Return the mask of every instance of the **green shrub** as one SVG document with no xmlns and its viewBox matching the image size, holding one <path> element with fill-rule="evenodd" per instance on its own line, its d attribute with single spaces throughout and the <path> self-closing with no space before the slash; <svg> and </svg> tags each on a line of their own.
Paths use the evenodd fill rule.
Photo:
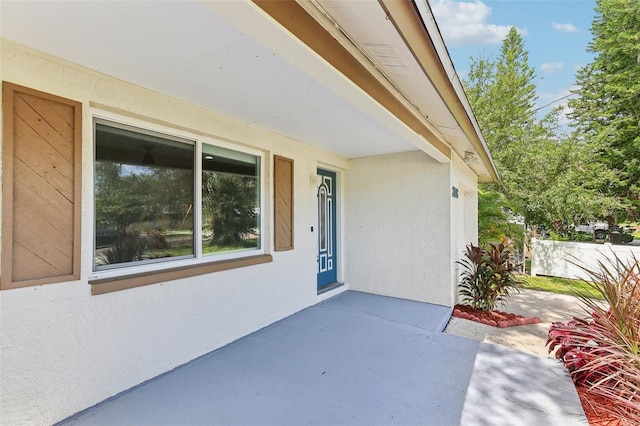
<svg viewBox="0 0 640 426">
<path fill-rule="evenodd" d="M 525 282 L 516 278 L 516 272 L 520 266 L 515 262 L 512 251 L 503 244 L 490 244 L 485 248 L 469 244 L 466 248 L 465 258 L 456 262 L 463 267 L 459 289 L 463 303 L 484 311 L 491 311 L 495 309 L 497 303 L 502 301 L 509 296 L 512 290 L 519 291 L 517 287 Z"/>
<path fill-rule="evenodd" d="M 560 234 L 550 230 L 549 235 L 550 239 L 555 241 L 559 241 L 572 242 L 570 241 L 579 242 L 590 242 L 594 241 L 594 237 L 591 233 L 580 231 L 573 231 L 565 233 Z"/>
<path fill-rule="evenodd" d="M 132 229 L 119 233 L 112 246 L 104 250 L 104 251 L 99 257 L 102 263 L 107 264 L 114 264 L 141 260 L 144 252 L 147 246 L 147 242 L 146 237 L 142 236 L 140 230 L 136 229 Z"/>
</svg>

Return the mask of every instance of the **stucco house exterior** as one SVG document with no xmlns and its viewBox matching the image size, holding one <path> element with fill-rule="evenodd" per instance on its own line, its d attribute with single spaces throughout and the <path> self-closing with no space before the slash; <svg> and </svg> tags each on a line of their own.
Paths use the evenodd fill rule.
<svg viewBox="0 0 640 426">
<path fill-rule="evenodd" d="M 2 84 L 2 234 L 0 304 L 0 411 L 3 424 L 51 424 L 347 289 L 452 306 L 456 301 L 456 262 L 467 243 L 477 240 L 477 182 L 497 180 L 497 174 L 429 7 L 425 0 L 331 1 L 252 1 L 224 2 L 0 2 L 0 77 Z"/>
</svg>

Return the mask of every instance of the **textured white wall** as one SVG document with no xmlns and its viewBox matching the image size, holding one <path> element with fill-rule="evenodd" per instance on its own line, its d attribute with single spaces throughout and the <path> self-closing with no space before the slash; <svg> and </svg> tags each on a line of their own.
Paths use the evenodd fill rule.
<svg viewBox="0 0 640 426">
<path fill-rule="evenodd" d="M 84 107 L 82 272 L 79 281 L 0 291 L 0 424 L 51 424 L 118 393 L 328 297 L 331 293 L 318 297 L 316 293 L 316 234 L 309 231 L 316 222 L 316 193 L 309 183 L 319 161 L 339 169 L 346 167 L 346 160 L 302 144 L 222 118 L 190 105 L 52 58 L 3 40 L 1 47 L 1 79 L 83 102 Z M 272 253 L 274 262 L 91 297 L 87 278 L 91 272 L 92 246 L 92 134 L 91 113 L 103 106 L 152 122 L 158 120 L 186 131 L 192 130 L 262 150 L 268 164 L 271 154 L 284 155 L 295 160 L 295 250 Z M 269 163 L 267 167 L 266 197 L 270 197 Z M 269 215 L 272 203 L 268 202 L 264 214 Z M 269 237 L 267 247 L 273 246 Z"/>
<path fill-rule="evenodd" d="M 611 262 L 616 256 L 624 262 L 632 262 L 634 258 L 640 260 L 640 247 L 623 245 L 601 244 L 541 240 L 533 238 L 531 245 L 532 255 L 531 272 L 532 276 L 543 275 L 575 279 L 590 279 L 589 275 L 581 268 L 599 271 L 599 261 L 611 269 L 613 265 Z"/>
<path fill-rule="evenodd" d="M 466 246 L 471 243 L 477 244 L 478 235 L 477 212 L 478 214 L 477 202 L 478 198 L 477 187 L 477 177 L 462 160 L 454 152 L 451 165 L 451 186 L 458 189 L 458 198 L 451 196 L 451 215 L 452 219 L 451 224 L 451 254 L 452 260 L 451 265 L 452 269 L 451 296 L 455 304 L 458 300 L 459 267 L 455 262 L 463 257 Z"/>
<path fill-rule="evenodd" d="M 351 289 L 445 305 L 451 305 L 451 264 L 450 165 L 437 163 L 420 151 L 352 159 L 345 177 L 346 210 L 344 224 L 348 241 L 345 246 L 346 270 L 346 279 Z"/>
</svg>

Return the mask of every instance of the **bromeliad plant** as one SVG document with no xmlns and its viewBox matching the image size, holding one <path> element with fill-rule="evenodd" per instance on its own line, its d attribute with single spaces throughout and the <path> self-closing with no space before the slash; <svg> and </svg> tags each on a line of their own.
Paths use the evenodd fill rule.
<svg viewBox="0 0 640 426">
<path fill-rule="evenodd" d="M 592 393 L 604 397 L 613 403 L 598 407 L 622 419 L 631 420 L 632 424 L 640 424 L 640 265 L 636 257 L 629 262 L 625 262 L 616 256 L 611 260 L 600 262 L 597 270 L 584 269 L 589 275 L 591 285 L 602 295 L 606 303 L 602 303 L 584 296 L 579 296 L 586 311 L 592 314 L 587 318 L 575 318 L 567 323 L 557 322 L 553 323 L 549 331 L 547 343 L 550 352 L 555 351 L 555 356 L 563 362 L 577 385 L 587 386 Z"/>
<path fill-rule="evenodd" d="M 476 309 L 487 311 L 493 311 L 499 302 L 503 302 L 504 298 L 509 296 L 512 290 L 518 290 L 517 286 L 525 282 L 518 279 L 516 275 L 518 265 L 514 258 L 512 251 L 503 243 L 497 244 L 490 244 L 485 248 L 469 244 L 466 248 L 465 258 L 456 262 L 463 267 L 459 289 L 462 303 L 467 304 Z"/>
</svg>

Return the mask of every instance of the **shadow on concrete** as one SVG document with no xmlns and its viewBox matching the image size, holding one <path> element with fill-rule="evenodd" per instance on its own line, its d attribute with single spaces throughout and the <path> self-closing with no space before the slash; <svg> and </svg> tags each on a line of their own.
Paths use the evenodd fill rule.
<svg viewBox="0 0 640 426">
<path fill-rule="evenodd" d="M 588 425 L 574 386 L 567 372 L 554 360 L 542 358 L 493 344 L 482 343 L 477 355 L 461 419 L 461 425 L 502 425 L 506 426 L 523 425 Z"/>
</svg>

